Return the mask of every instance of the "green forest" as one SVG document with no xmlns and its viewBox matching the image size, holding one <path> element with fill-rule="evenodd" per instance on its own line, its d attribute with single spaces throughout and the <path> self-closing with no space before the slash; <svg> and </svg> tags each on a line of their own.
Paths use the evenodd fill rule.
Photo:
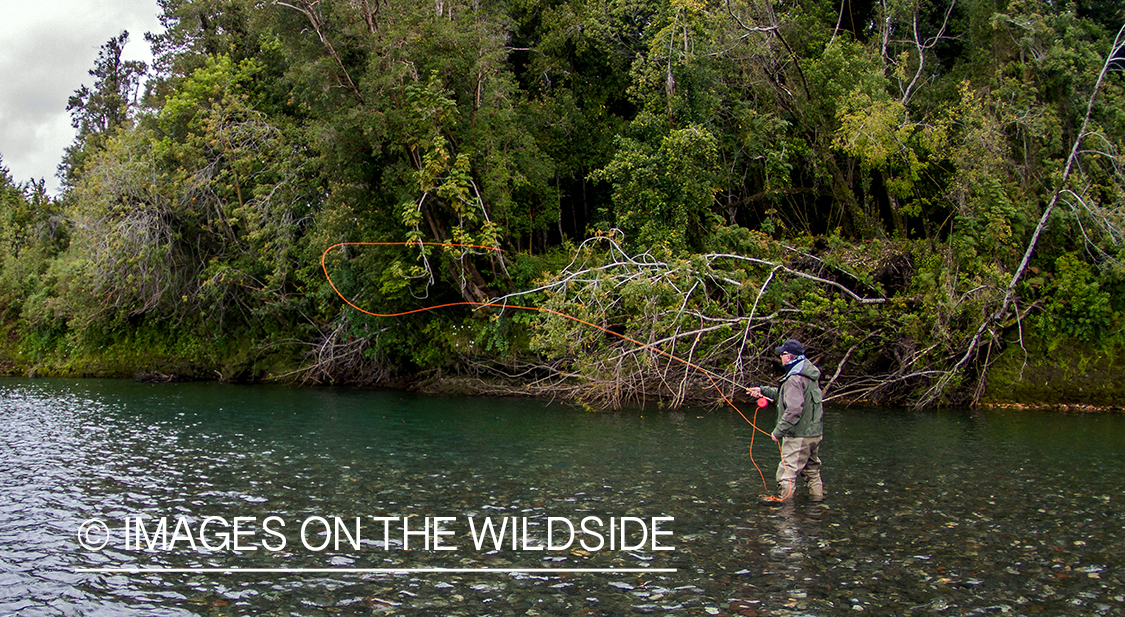
<svg viewBox="0 0 1125 617">
<path fill-rule="evenodd" d="M 64 189 L 48 197 L 42 181 L 18 182 L 0 165 L 0 363 L 7 374 L 109 376 L 408 387 L 444 392 L 549 396 L 594 407 L 718 402 L 711 379 L 729 395 L 777 377 L 776 345 L 799 337 L 821 370 L 827 401 L 919 407 L 1021 402 L 1117 406 L 1118 372 L 1125 363 L 1125 11 L 1119 1 L 874 0 L 159 0 L 163 33 L 147 34 L 155 66 L 121 59 L 127 31 L 105 43 L 68 106 L 77 136 L 58 167 Z"/>
</svg>

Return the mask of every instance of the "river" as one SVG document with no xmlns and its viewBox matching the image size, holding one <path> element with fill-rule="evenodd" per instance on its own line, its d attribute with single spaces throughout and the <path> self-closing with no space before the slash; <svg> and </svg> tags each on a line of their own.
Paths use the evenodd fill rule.
<svg viewBox="0 0 1125 617">
<path fill-rule="evenodd" d="M 530 400 L 429 397 L 402 392 L 192 383 L 144 384 L 121 380 L 8 380 L 0 382 L 0 616 L 75 615 L 845 615 L 1125 615 L 1125 416 L 1013 411 L 827 409 L 823 457 L 827 501 L 814 505 L 802 494 L 783 507 L 758 502 L 764 485 L 750 458 L 751 426 L 730 408 L 596 412 Z M 769 479 L 777 462 L 776 445 L 758 435 L 753 456 Z"/>
</svg>

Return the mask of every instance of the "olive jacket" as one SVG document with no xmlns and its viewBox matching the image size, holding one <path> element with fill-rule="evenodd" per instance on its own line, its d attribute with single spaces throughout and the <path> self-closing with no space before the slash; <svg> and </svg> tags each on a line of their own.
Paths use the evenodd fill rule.
<svg viewBox="0 0 1125 617">
<path fill-rule="evenodd" d="M 818 383 L 821 371 L 807 358 L 802 357 L 790 365 L 790 371 L 781 379 L 778 387 L 762 386 L 761 391 L 764 396 L 774 401 L 778 411 L 777 424 L 772 434 L 775 438 L 790 437 L 823 437 L 823 416 L 822 393 Z"/>
</svg>

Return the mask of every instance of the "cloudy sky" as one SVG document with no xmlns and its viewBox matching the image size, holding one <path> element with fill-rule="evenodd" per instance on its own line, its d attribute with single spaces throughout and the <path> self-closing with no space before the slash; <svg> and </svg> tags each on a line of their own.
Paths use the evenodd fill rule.
<svg viewBox="0 0 1125 617">
<path fill-rule="evenodd" d="M 3 18 L 0 22 L 0 158 L 16 182 L 25 182 L 32 179 L 45 179 L 50 193 L 55 193 L 59 184 L 55 174 L 65 148 L 73 141 L 74 133 L 66 107 L 69 97 L 84 84 L 92 87 L 94 80 L 87 72 L 92 68 L 100 46 L 125 29 L 131 36 L 123 54 L 126 59 L 152 60 L 143 33 L 160 30 L 156 0 L 16 0 L 4 2 Z"/>
</svg>

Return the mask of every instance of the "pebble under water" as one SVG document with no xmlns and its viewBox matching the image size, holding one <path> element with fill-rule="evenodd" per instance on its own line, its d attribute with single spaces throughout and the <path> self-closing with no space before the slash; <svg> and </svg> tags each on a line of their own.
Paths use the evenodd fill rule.
<svg viewBox="0 0 1125 617">
<path fill-rule="evenodd" d="M 801 492 L 790 505 L 760 504 L 763 482 L 750 459 L 751 427 L 730 408 L 591 412 L 528 400 L 428 397 L 398 392 L 199 384 L 145 384 L 113 380 L 10 380 L 0 382 L 0 616 L 71 615 L 778 615 L 1125 615 L 1125 481 L 1125 416 L 1045 413 L 826 409 L 826 436 L 822 450 L 827 501 L 815 505 Z M 675 550 L 584 548 L 541 550 L 548 516 L 578 522 L 589 516 L 607 519 L 669 517 L 659 542 Z M 473 546 L 467 518 L 529 522 L 530 543 Z M 240 549 L 209 550 L 198 545 L 200 524 L 208 517 L 253 521 Z M 401 538 L 402 519 L 414 531 L 436 517 L 448 517 L 443 538 L 455 550 L 426 550 L 423 534 Z M 110 532 L 101 551 L 80 544 L 80 527 L 89 519 L 103 520 Z M 777 464 L 777 446 L 759 434 L 753 454 L 768 480 Z M 342 534 L 327 535 L 318 520 L 363 525 L 358 550 Z M 125 525 L 140 516 L 153 545 L 124 546 Z M 676 569 L 670 572 L 541 572 L 546 568 Z M 372 573 L 361 569 L 505 569 L 509 571 Z M 189 572 L 84 572 L 96 568 L 176 568 Z M 166 538 L 182 532 L 170 548 L 156 542 L 156 522 L 167 518 Z M 269 516 L 285 522 L 273 536 L 260 527 Z M 217 546 L 223 526 L 213 520 L 209 539 Z M 370 517 L 394 517 L 386 543 L 383 525 Z M 269 569 L 264 572 L 211 572 L 230 568 Z M 327 544 L 323 550 L 308 549 L 301 540 Z"/>
</svg>

